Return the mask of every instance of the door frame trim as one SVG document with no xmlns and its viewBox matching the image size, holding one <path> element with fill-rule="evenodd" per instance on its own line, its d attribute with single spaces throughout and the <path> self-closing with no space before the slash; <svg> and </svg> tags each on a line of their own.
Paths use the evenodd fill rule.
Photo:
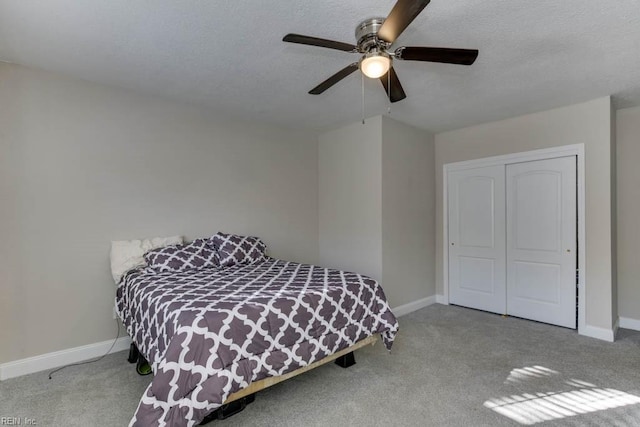
<svg viewBox="0 0 640 427">
<path fill-rule="evenodd" d="M 577 156 L 577 197 L 578 245 L 578 333 L 582 335 L 588 335 L 586 328 L 586 232 L 585 213 L 586 209 L 585 200 L 585 152 L 584 143 L 568 145 L 509 154 L 444 164 L 443 169 L 443 206 L 443 261 L 443 296 L 438 302 L 449 305 L 449 251 L 448 236 L 449 232 L 448 215 L 448 182 L 447 178 L 449 172 L 491 166 L 496 166 L 570 156 Z"/>
</svg>

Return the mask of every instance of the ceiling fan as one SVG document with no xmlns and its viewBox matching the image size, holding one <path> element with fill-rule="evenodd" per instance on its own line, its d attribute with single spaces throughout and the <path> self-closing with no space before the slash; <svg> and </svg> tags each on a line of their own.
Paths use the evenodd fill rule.
<svg viewBox="0 0 640 427">
<path fill-rule="evenodd" d="M 297 34 L 287 34 L 282 41 L 340 50 L 361 55 L 360 60 L 347 66 L 311 90 L 310 94 L 319 95 L 358 69 L 366 76 L 370 78 L 379 78 L 391 102 L 397 102 L 405 99 L 406 95 L 393 66 L 393 60 L 401 60 L 435 62 L 465 65 L 470 65 L 474 63 L 478 55 L 478 50 L 425 47 L 399 47 L 394 50 L 390 50 L 392 45 L 400 35 L 422 11 L 429 4 L 430 0 L 398 0 L 389 14 L 386 18 L 370 18 L 360 23 L 356 28 L 355 34 L 357 45 Z"/>
</svg>

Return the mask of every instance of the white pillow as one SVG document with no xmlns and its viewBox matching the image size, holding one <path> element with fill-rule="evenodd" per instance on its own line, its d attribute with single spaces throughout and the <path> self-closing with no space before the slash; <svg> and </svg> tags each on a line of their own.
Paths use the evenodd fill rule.
<svg viewBox="0 0 640 427">
<path fill-rule="evenodd" d="M 119 241 L 111 241 L 111 270 L 114 281 L 117 285 L 125 273 L 134 268 L 145 265 L 143 255 L 150 250 L 171 245 L 183 244 L 183 236 L 174 236 L 170 237 L 159 237 L 141 240 Z"/>
</svg>

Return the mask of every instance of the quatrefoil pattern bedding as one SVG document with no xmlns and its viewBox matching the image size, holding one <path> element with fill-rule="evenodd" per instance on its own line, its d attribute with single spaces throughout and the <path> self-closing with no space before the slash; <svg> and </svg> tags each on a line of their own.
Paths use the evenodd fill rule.
<svg viewBox="0 0 640 427">
<path fill-rule="evenodd" d="M 218 253 L 220 265 L 224 267 L 240 264 L 249 264 L 265 259 L 266 246 L 259 237 L 243 236 L 219 232 L 210 239 L 212 245 Z"/>
<path fill-rule="evenodd" d="M 160 248 L 149 251 L 144 256 L 147 266 L 152 269 L 159 272 L 175 272 L 206 268 L 214 268 L 218 266 L 217 255 L 214 249 L 209 247 L 207 239 L 197 239 L 192 242 L 182 245 L 173 245 Z"/>
<path fill-rule="evenodd" d="M 224 402 L 229 395 L 246 387 L 252 382 L 268 377 L 281 375 L 310 364 L 375 334 L 381 334 L 385 346 L 390 349 L 398 329 L 398 324 L 388 305 L 383 290 L 375 280 L 363 275 L 268 258 L 254 263 L 223 268 L 172 272 L 157 272 L 145 267 L 128 273 L 117 289 L 116 303 L 118 312 L 129 334 L 152 366 L 154 377 L 142 398 L 130 426 L 194 426 Z"/>
</svg>

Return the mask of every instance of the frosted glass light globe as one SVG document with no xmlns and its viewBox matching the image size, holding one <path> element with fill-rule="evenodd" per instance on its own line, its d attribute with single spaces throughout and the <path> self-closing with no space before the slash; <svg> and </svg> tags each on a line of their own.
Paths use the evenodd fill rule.
<svg viewBox="0 0 640 427">
<path fill-rule="evenodd" d="M 380 52 L 376 52 L 374 53 L 368 54 L 361 60 L 360 64 L 360 68 L 364 75 L 370 78 L 379 78 L 386 74 L 389 70 L 391 65 L 391 58 L 386 53 Z"/>
</svg>

